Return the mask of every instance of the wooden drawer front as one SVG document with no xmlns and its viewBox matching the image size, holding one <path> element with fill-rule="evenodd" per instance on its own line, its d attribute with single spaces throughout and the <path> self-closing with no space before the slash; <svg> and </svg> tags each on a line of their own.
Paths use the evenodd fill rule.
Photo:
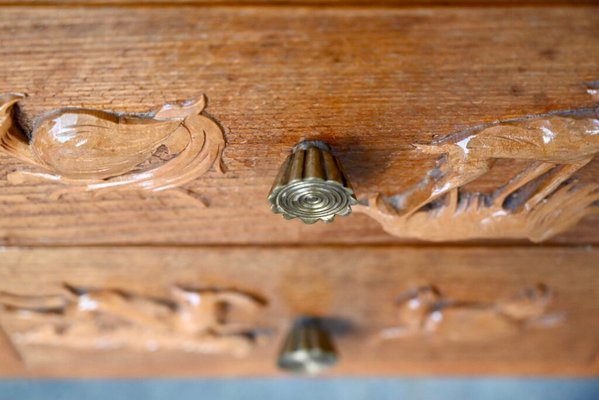
<svg viewBox="0 0 599 400">
<path fill-rule="evenodd" d="M 596 355 L 599 342 L 599 318 L 597 283 L 599 279 L 599 252 L 591 249 L 543 248 L 444 248 L 432 249 L 405 247 L 389 249 L 367 247 L 293 248 L 177 248 L 3 249 L 0 267 L 0 289 L 5 306 L 1 319 L 7 338 L 2 349 L 2 369 L 4 374 L 56 376 L 197 375 L 267 375 L 276 373 L 275 361 L 283 336 L 295 318 L 303 315 L 326 318 L 342 358 L 332 372 L 343 374 L 451 373 L 588 374 L 597 373 Z M 79 319 L 89 303 L 79 303 L 79 312 L 63 315 L 56 311 L 41 317 L 54 321 L 58 318 L 67 327 L 51 340 L 28 344 L 18 340 L 31 329 L 31 312 L 24 313 L 23 304 L 41 296 L 62 295 L 64 284 L 81 289 L 119 290 L 129 301 L 134 298 L 170 299 L 172 285 L 196 289 L 224 289 L 261 298 L 265 303 L 251 319 L 251 323 L 267 332 L 244 357 L 187 352 L 176 345 L 167 351 L 159 347 L 133 350 L 131 341 L 111 350 L 110 343 L 81 342 L 83 335 L 67 336 L 76 329 L 87 326 Z M 395 302 L 399 294 L 432 284 L 450 307 L 440 308 L 444 324 L 440 329 L 388 340 L 380 340 L 382 330 L 399 326 L 401 310 Z M 541 319 L 521 321 L 511 326 L 498 311 L 507 298 L 542 283 L 552 294 Z M 161 327 L 135 331 L 136 323 L 124 317 L 118 325 L 112 334 L 130 330 L 141 341 L 158 334 Z M 184 342 L 184 336 L 176 329 L 168 334 Z M 9 294 L 14 297 L 10 307 L 5 304 Z M 243 320 L 248 316 L 241 313 L 231 318 Z M 98 333 L 98 339 L 111 338 L 102 333 Z"/>
<path fill-rule="evenodd" d="M 65 107 L 141 112 L 178 99 L 197 99 L 202 92 L 209 98 L 207 112 L 222 124 L 228 144 L 223 155 L 226 173 L 209 172 L 180 188 L 186 196 L 170 191 L 151 193 L 115 192 L 96 197 L 88 193 L 69 195 L 59 201 L 48 196 L 62 186 L 47 182 L 9 182 L 6 177 L 12 172 L 32 167 L 7 154 L 0 155 L 0 242 L 8 245 L 181 244 L 397 243 L 407 241 L 384 233 L 377 222 L 362 214 L 340 219 L 335 224 L 306 227 L 271 214 L 266 198 L 278 168 L 292 146 L 302 138 L 325 140 L 331 144 L 342 161 L 359 196 L 397 193 L 417 183 L 435 163 L 435 157 L 413 151 L 413 144 L 430 144 L 433 136 L 448 135 L 476 125 L 519 116 L 594 106 L 584 82 L 597 81 L 599 13 L 597 7 L 469 7 L 401 8 L 235 7 L 133 6 L 122 7 L 34 7 L 0 6 L 0 37 L 3 43 L 0 65 L 0 92 L 26 92 L 29 96 L 19 102 L 22 122 L 26 125 L 49 110 Z M 575 229 L 552 240 L 563 244 L 597 243 L 597 215 L 584 219 Z M 509 160 L 497 171 L 481 178 L 471 190 L 494 190 L 522 166 Z M 583 182 L 597 182 L 599 164 L 594 160 L 577 174 Z"/>
</svg>

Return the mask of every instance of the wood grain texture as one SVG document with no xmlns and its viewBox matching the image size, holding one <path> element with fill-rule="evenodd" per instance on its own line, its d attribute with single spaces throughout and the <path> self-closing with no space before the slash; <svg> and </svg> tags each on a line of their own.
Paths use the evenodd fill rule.
<svg viewBox="0 0 599 400">
<path fill-rule="evenodd" d="M 227 174 L 208 173 L 185 188 L 210 205 L 206 210 L 181 197 L 163 193 L 151 196 L 129 193 L 108 195 L 100 199 L 76 195 L 60 201 L 48 201 L 46 197 L 57 186 L 44 184 L 10 185 L 0 178 L 0 242 L 11 245 L 60 244 L 180 244 L 391 243 L 401 241 L 385 234 L 376 222 L 363 215 L 353 215 L 329 225 L 302 226 L 298 221 L 285 221 L 270 212 L 266 197 L 278 168 L 292 146 L 301 139 L 321 139 L 330 143 L 346 168 L 358 195 L 397 193 L 418 181 L 435 161 L 413 151 L 414 143 L 429 143 L 434 135 L 447 135 L 473 125 L 526 114 L 593 105 L 583 82 L 599 78 L 599 9 L 594 7 L 382 9 L 244 8 L 33 8 L 5 7 L 0 11 L 0 92 L 26 92 L 31 96 L 22 103 L 22 118 L 25 123 L 46 110 L 68 106 L 140 112 L 159 104 L 207 93 L 209 111 L 226 129 L 228 147 L 224 154 Z M 575 230 L 554 239 L 554 243 L 599 243 L 596 217 L 585 220 Z M 476 184 L 473 189 L 496 188 L 515 167 L 505 162 Z M 599 164 L 596 159 L 577 174 L 581 180 L 596 181 L 599 176 Z M 3 154 L 0 158 L 1 176 L 25 166 Z"/>
<path fill-rule="evenodd" d="M 180 104 L 167 104 L 144 115 L 130 115 L 71 108 L 53 111 L 38 118 L 31 132 L 26 132 L 18 123 L 17 102 L 25 96 L 21 94 L 8 94 L 0 97 L 0 147 L 7 153 L 24 162 L 34 166 L 36 170 L 18 170 L 6 176 L 8 182 L 20 184 L 47 181 L 64 185 L 61 189 L 49 195 L 49 199 L 57 200 L 67 193 L 96 191 L 96 195 L 114 190 L 137 191 L 159 191 L 172 189 L 196 179 L 215 165 L 217 169 L 221 162 L 221 155 L 225 144 L 222 130 L 214 121 L 200 114 L 204 110 L 205 101 L 204 97 Z"/>
<path fill-rule="evenodd" d="M 97 350 L 116 350 L 136 352 L 172 351 L 210 355 L 219 354 L 240 357 L 246 356 L 264 336 L 261 327 L 252 324 L 252 316 L 260 312 L 264 305 L 260 300 L 241 292 L 224 289 L 188 289 L 175 285 L 171 285 L 169 296 L 164 298 L 141 296 L 136 293 L 104 288 L 77 288 L 65 283 L 62 295 L 21 295 L 6 291 L 0 292 L 1 324 L 17 352 L 28 365 L 31 348 L 48 347 L 78 351 Z M 231 321 L 230 314 L 240 314 L 245 317 L 245 321 Z"/>
<path fill-rule="evenodd" d="M 599 336 L 599 301 L 597 287 L 599 280 L 599 251 L 581 248 L 520 249 L 516 248 L 429 248 L 399 247 L 393 248 L 359 247 L 348 249 L 336 247 L 286 247 L 275 249 L 245 247 L 173 248 L 154 248 L 2 249 L 0 271 L 0 291 L 32 296 L 60 294 L 63 282 L 80 287 L 118 289 L 143 296 L 166 297 L 172 284 L 229 288 L 260 296 L 268 302 L 257 318 L 260 324 L 273 330 L 273 335 L 245 358 L 203 355 L 163 351 L 151 352 L 117 351 L 82 351 L 35 346 L 22 354 L 30 366 L 17 371 L 6 366 L 6 347 L 0 348 L 0 372 L 5 375 L 48 376 L 192 376 L 201 375 L 236 376 L 277 374 L 275 367 L 276 355 L 284 335 L 295 317 L 305 315 L 329 318 L 342 360 L 331 373 L 346 375 L 448 374 L 561 375 L 590 375 L 599 373 L 595 359 Z M 434 284 L 447 297 L 465 302 L 492 303 L 538 283 L 543 283 L 556 295 L 546 312 L 563 314 L 563 323 L 551 328 L 525 330 L 516 335 L 474 342 L 436 342 L 434 337 L 419 336 L 375 345 L 370 339 L 381 330 L 398 323 L 395 298 L 408 289 Z"/>
<path fill-rule="evenodd" d="M 586 117 L 560 116 L 529 116 L 517 121 L 485 127 L 477 131 L 465 133 L 431 145 L 418 145 L 418 149 L 428 154 L 440 154 L 437 164 L 417 185 L 390 197 L 377 196 L 368 200 L 368 204 L 356 206 L 354 211 L 363 212 L 380 222 L 386 231 L 399 237 L 413 237 L 425 240 L 452 240 L 482 238 L 526 238 L 538 242 L 570 229 L 586 216 L 599 214 L 599 184 L 572 182 L 572 176 L 591 161 L 599 150 L 599 107 L 596 111 L 588 108 Z M 492 193 L 467 192 L 463 188 L 488 173 L 498 159 L 524 161 L 529 164 Z"/>
<path fill-rule="evenodd" d="M 325 7 L 409 7 L 470 6 L 502 6 L 506 5 L 515 6 L 550 6 L 561 5 L 573 6 L 596 5 L 597 0 L 511 0 L 173 0 L 169 1 L 161 0 L 40 0 L 1 0 L 0 6 L 86 6 L 90 7 L 103 6 L 122 6 L 126 7 L 137 6 L 149 6 L 170 7 L 174 5 L 203 7 L 210 6 L 250 6 L 285 7 L 292 6 Z"/>
</svg>

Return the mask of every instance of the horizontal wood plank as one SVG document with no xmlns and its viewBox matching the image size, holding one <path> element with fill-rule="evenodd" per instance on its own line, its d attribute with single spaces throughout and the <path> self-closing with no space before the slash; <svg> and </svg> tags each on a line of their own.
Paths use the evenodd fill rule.
<svg viewBox="0 0 599 400">
<path fill-rule="evenodd" d="M 432 0 L 174 0 L 170 1 L 160 0 L 59 0 L 55 1 L 47 0 L 1 0 L 0 6 L 82 6 L 95 7 L 102 6 L 147 7 L 156 6 L 160 7 L 193 6 L 201 7 L 214 6 L 248 6 L 285 7 L 293 6 L 314 7 L 424 7 L 487 6 L 536 6 L 574 6 L 597 5 L 596 0 L 580 0 L 576 1 L 562 0 Z"/>
<path fill-rule="evenodd" d="M 178 352 L 140 352 L 119 350 L 116 358 L 113 351 L 79 351 L 41 346 L 24 356 L 29 365 L 16 370 L 6 363 L 11 348 L 0 348 L 0 373 L 6 375 L 47 376 L 125 376 L 276 375 L 275 358 L 283 336 L 294 318 L 301 315 L 335 318 L 344 329 L 336 331 L 336 340 L 342 359 L 333 374 L 366 375 L 427 374 L 586 375 L 599 373 L 595 360 L 599 337 L 599 305 L 597 287 L 599 279 L 599 251 L 588 249 L 446 248 L 426 249 L 410 247 L 383 248 L 293 247 L 274 249 L 245 247 L 163 248 L 1 249 L 0 292 L 32 296 L 59 294 L 64 283 L 77 287 L 121 290 L 125 293 L 158 297 L 167 296 L 172 284 L 200 287 L 233 288 L 261 296 L 269 303 L 260 316 L 261 323 L 273 330 L 273 334 L 247 358 L 185 354 Z M 492 302 L 542 282 L 556 294 L 549 310 L 563 317 L 562 322 L 554 327 L 529 329 L 513 337 L 470 343 L 436 342 L 433 336 L 394 341 L 373 346 L 372 337 L 380 330 L 398 322 L 394 299 L 405 290 L 433 284 L 448 298 L 468 302 Z"/>
<path fill-rule="evenodd" d="M 402 243 L 402 239 L 386 235 L 375 222 L 362 214 L 339 219 L 332 225 L 303 226 L 297 221 L 284 221 L 270 212 L 266 196 L 279 166 L 289 150 L 301 138 L 329 141 L 343 162 L 358 194 L 395 193 L 417 182 L 435 161 L 414 151 L 412 144 L 430 142 L 435 135 L 446 135 L 477 124 L 520 115 L 593 105 L 584 83 L 599 78 L 599 7 L 378 9 L 246 8 L 31 8 L 7 7 L 0 9 L 0 92 L 18 91 L 30 94 L 21 106 L 25 121 L 56 107 L 75 106 L 124 111 L 144 111 L 176 99 L 194 98 L 203 92 L 209 97 L 208 111 L 225 127 L 228 144 L 224 154 L 227 174 L 211 173 L 185 187 L 210 205 L 206 208 L 168 192 L 153 194 L 132 193 L 107 195 L 96 200 L 86 194 L 52 202 L 47 196 L 56 186 L 43 183 L 11 185 L 3 178 L 7 172 L 28 167 L 6 155 L 0 156 L 0 242 L 9 245 L 160 244 Z M 596 215 L 551 242 L 562 244 L 599 244 Z M 498 187 L 515 168 L 507 162 L 501 171 L 489 175 L 473 186 L 484 189 Z M 598 181 L 599 163 L 594 161 L 578 174 L 582 181 Z"/>
</svg>

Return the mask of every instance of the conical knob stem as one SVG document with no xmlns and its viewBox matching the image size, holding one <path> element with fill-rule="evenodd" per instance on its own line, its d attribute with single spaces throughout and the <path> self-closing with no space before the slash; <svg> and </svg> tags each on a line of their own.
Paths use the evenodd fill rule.
<svg viewBox="0 0 599 400">
<path fill-rule="evenodd" d="M 337 353 L 332 340 L 329 334 L 321 325 L 318 319 L 311 318 L 302 318 L 295 322 L 291 330 L 288 334 L 285 340 L 279 356 L 278 365 L 281 369 L 289 372 L 298 373 L 317 374 L 333 366 L 337 361 Z"/>
</svg>

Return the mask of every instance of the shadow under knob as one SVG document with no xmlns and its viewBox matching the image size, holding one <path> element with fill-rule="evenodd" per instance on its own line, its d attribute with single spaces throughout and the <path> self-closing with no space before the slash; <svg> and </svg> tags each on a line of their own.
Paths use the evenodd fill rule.
<svg viewBox="0 0 599 400">
<path fill-rule="evenodd" d="M 268 197 L 273 212 L 282 214 L 285 219 L 300 218 L 304 223 L 311 224 L 319 220 L 331 223 L 336 215 L 345 216 L 351 214 L 351 206 L 357 204 L 354 192 L 344 173 L 339 161 L 331 152 L 330 148 L 326 143 L 319 141 L 303 141 L 294 147 L 292 154 L 288 156 L 281 168 Z"/>
<path fill-rule="evenodd" d="M 279 355 L 278 364 L 279 368 L 288 372 L 298 373 L 317 374 L 333 366 L 337 361 L 337 353 L 329 333 L 323 328 L 318 319 L 312 318 L 303 318 L 296 321 L 287 336 Z"/>
</svg>

